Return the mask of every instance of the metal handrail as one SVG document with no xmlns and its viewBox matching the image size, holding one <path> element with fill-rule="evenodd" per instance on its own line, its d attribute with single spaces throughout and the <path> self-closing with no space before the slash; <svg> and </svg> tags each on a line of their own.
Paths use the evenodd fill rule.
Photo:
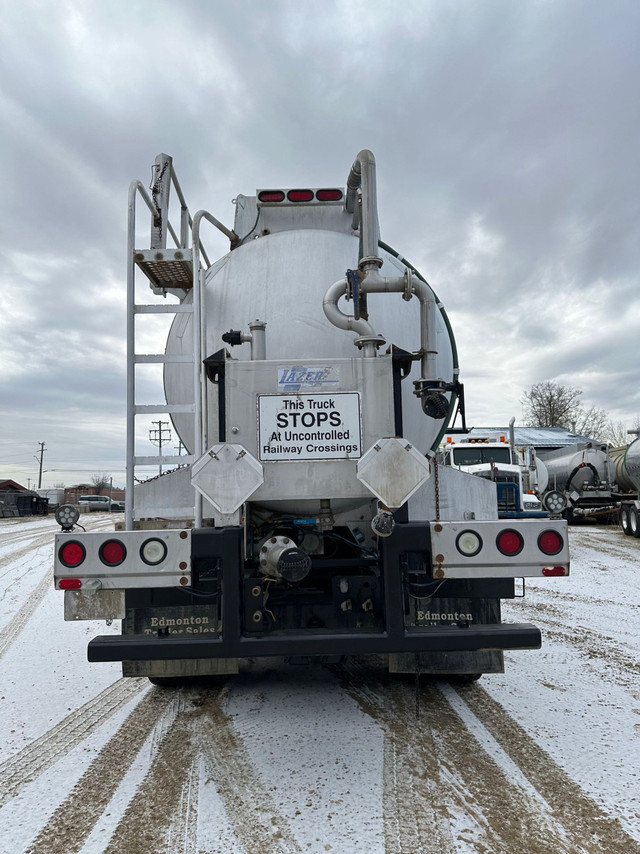
<svg viewBox="0 0 640 854">
<path fill-rule="evenodd" d="M 135 314 L 134 310 L 135 300 L 135 246 L 136 196 L 139 192 L 155 220 L 159 213 L 146 189 L 138 179 L 130 183 L 128 198 L 127 263 L 127 401 L 126 424 L 125 521 L 125 530 L 133 530 L 135 431 Z"/>
<path fill-rule="evenodd" d="M 202 350 L 206 340 L 206 331 L 205 314 L 202 309 L 204 290 L 204 274 L 200 260 L 200 223 L 204 219 L 211 223 L 228 238 L 233 246 L 239 239 L 235 232 L 228 229 L 210 213 L 201 209 L 194 215 L 192 227 L 193 275 L 193 328 L 194 350 L 194 401 L 195 405 L 194 426 L 194 444 L 193 455 L 195 459 L 199 459 L 208 443 L 208 438 L 205 427 L 205 416 L 207 404 L 206 385 L 202 376 Z M 196 490 L 195 517 L 195 528 L 202 527 L 202 495 Z"/>
</svg>

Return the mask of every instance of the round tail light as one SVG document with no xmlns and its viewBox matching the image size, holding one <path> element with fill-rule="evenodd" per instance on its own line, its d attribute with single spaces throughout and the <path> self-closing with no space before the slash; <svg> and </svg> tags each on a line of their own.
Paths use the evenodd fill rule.
<svg viewBox="0 0 640 854">
<path fill-rule="evenodd" d="M 505 529 L 497 536 L 496 544 L 499 551 L 506 556 L 514 556 L 520 553 L 524 546 L 524 541 L 522 536 L 518 531 L 511 529 Z"/>
<path fill-rule="evenodd" d="M 167 549 L 166 545 L 162 540 L 155 538 L 151 538 L 143 543 L 140 549 L 140 558 L 148 565 L 156 565 L 164 561 L 167 554 Z"/>
<path fill-rule="evenodd" d="M 61 546 L 58 555 L 61 563 L 68 567 L 75 567 L 81 564 L 84 560 L 86 556 L 86 551 L 83 545 L 77 541 L 68 541 Z"/>
<path fill-rule="evenodd" d="M 126 558 L 126 549 L 123 543 L 118 540 L 106 540 L 99 549 L 99 556 L 101 561 L 108 566 L 116 566 L 121 564 Z"/>
<path fill-rule="evenodd" d="M 456 540 L 456 547 L 460 553 L 467 557 L 472 557 L 478 554 L 482 547 L 482 540 L 476 532 L 469 530 L 467 530 L 460 533 Z"/>
<path fill-rule="evenodd" d="M 563 549 L 564 543 L 563 539 L 557 531 L 553 530 L 548 530 L 543 532 L 542 532 L 538 538 L 538 547 L 545 555 L 556 555 Z"/>
</svg>

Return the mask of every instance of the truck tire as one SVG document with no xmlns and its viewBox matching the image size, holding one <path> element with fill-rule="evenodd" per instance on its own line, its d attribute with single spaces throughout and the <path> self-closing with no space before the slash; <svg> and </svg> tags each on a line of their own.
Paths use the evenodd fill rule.
<svg viewBox="0 0 640 854">
<path fill-rule="evenodd" d="M 629 509 L 629 518 L 630 534 L 635 538 L 640 538 L 640 514 L 637 508 L 631 506 Z"/>
<path fill-rule="evenodd" d="M 630 536 L 631 534 L 630 522 L 629 507 L 624 505 L 621 505 L 619 513 L 619 520 L 620 526 L 622 530 L 625 535 Z"/>
</svg>

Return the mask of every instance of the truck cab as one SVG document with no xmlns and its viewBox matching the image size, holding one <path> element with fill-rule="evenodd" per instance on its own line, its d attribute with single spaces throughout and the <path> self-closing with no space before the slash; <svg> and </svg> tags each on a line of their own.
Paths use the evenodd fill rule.
<svg viewBox="0 0 640 854">
<path fill-rule="evenodd" d="M 441 463 L 479 477 L 484 478 L 496 484 L 498 511 L 499 518 L 521 518 L 533 516 L 546 516 L 540 501 L 534 493 L 526 489 L 523 479 L 523 471 L 519 463 L 514 461 L 517 457 L 508 443 L 505 436 L 482 438 L 468 438 L 456 443 L 450 435 L 441 452 Z"/>
</svg>

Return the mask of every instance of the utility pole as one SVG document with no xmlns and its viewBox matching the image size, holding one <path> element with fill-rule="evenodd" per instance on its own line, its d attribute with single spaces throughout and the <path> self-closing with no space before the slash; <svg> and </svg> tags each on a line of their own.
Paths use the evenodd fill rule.
<svg viewBox="0 0 640 854">
<path fill-rule="evenodd" d="M 38 443 L 40 447 L 39 456 L 39 468 L 38 485 L 38 489 L 42 488 L 41 487 L 43 468 L 43 457 L 45 450 L 45 443 L 43 442 Z M 35 459 L 38 460 L 38 456 L 34 456 Z"/>
<path fill-rule="evenodd" d="M 162 474 L 162 446 L 171 440 L 171 431 L 168 426 L 170 422 L 161 420 L 156 422 L 151 422 L 158 427 L 149 429 L 149 438 L 152 443 L 158 444 L 159 450 L 159 474 Z M 162 425 L 168 425 L 165 427 Z"/>
</svg>

